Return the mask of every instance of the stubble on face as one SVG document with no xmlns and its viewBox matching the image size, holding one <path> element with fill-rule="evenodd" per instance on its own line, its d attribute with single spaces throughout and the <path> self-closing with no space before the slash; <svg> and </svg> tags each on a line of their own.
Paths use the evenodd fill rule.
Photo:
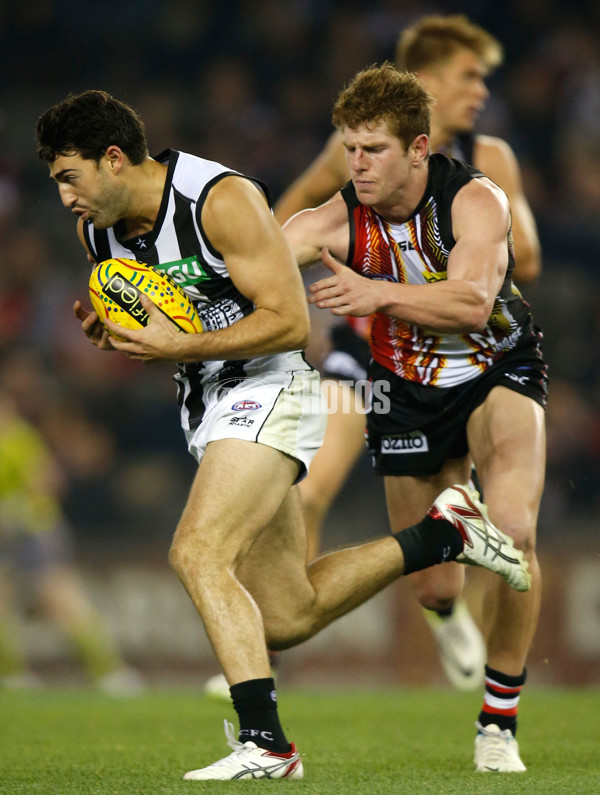
<svg viewBox="0 0 600 795">
<path fill-rule="evenodd" d="M 106 172 L 101 162 L 98 169 L 98 185 L 97 189 L 90 197 L 88 211 L 89 218 L 97 229 L 106 229 L 115 225 L 123 216 L 123 191 L 117 188 Z"/>
<path fill-rule="evenodd" d="M 125 191 L 115 185 L 105 163 L 83 158 L 77 153 L 66 155 L 59 155 L 50 167 L 50 175 L 58 184 L 63 204 L 74 214 L 86 221 L 91 221 L 98 229 L 105 229 L 115 224 L 122 216 L 125 204 Z"/>
</svg>

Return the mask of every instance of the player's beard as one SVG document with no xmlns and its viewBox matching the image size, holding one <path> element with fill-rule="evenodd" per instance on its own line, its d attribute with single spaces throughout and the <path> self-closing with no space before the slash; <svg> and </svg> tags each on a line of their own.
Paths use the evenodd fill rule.
<svg viewBox="0 0 600 795">
<path fill-rule="evenodd" d="M 115 225 L 123 216 L 124 209 L 123 194 L 122 189 L 117 189 L 109 181 L 104 174 L 100 171 L 100 186 L 96 195 L 90 203 L 88 210 L 89 218 L 97 229 L 106 229 Z"/>
</svg>

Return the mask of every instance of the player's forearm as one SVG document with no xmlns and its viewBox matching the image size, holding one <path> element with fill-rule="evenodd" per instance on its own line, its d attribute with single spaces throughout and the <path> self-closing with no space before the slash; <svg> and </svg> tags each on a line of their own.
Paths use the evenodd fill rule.
<svg viewBox="0 0 600 795">
<path fill-rule="evenodd" d="M 282 225 L 294 215 L 302 210 L 313 207 L 321 203 L 318 197 L 315 198 L 305 187 L 303 182 L 299 181 L 292 184 L 282 195 L 276 203 L 274 207 L 274 214 L 279 223 Z"/>
<path fill-rule="evenodd" d="M 298 311 L 289 314 L 259 307 L 253 313 L 227 328 L 196 335 L 192 334 L 182 335 L 181 343 L 176 359 L 182 362 L 242 359 L 294 350 L 303 349 L 308 343 L 310 328 L 308 312 Z"/>
<path fill-rule="evenodd" d="M 514 281 L 519 285 L 524 285 L 534 282 L 540 276 L 542 263 L 541 262 L 541 256 L 533 257 L 526 260 L 521 260 L 518 266 L 516 265 L 513 275 Z"/>
<path fill-rule="evenodd" d="M 513 273 L 513 277 L 517 284 L 526 284 L 535 281 L 541 273 L 541 252 L 539 243 L 536 235 L 533 239 L 522 239 L 518 240 L 516 236 L 514 241 L 515 245 L 515 267 Z"/>
<path fill-rule="evenodd" d="M 473 283 L 460 280 L 449 280 L 435 284 L 419 285 L 391 284 L 384 282 L 379 282 L 379 311 L 402 320 L 410 324 L 444 333 L 470 333 L 483 330 L 491 314 L 492 303 L 482 289 Z"/>
<path fill-rule="evenodd" d="M 295 221 L 291 221 L 291 225 L 285 225 L 284 232 L 291 246 L 299 269 L 303 271 L 307 269 L 321 261 L 321 257 L 320 248 L 311 244 L 308 238 L 307 233 L 303 231 L 301 224 L 295 225 Z"/>
<path fill-rule="evenodd" d="M 513 278 L 519 285 L 534 281 L 539 275 L 541 271 L 541 248 L 535 220 L 530 208 L 524 197 L 513 199 L 511 203 L 512 215 L 512 230 L 514 247 L 515 263 Z"/>
</svg>

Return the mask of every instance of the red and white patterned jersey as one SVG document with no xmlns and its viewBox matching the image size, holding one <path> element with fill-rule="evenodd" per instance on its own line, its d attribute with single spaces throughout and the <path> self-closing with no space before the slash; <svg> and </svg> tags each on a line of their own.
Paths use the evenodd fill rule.
<svg viewBox="0 0 600 795">
<path fill-rule="evenodd" d="M 405 223 L 393 224 L 386 221 L 373 210 L 359 203 L 351 181 L 341 192 L 348 207 L 350 226 L 350 247 L 347 265 L 365 277 L 397 283 L 421 285 L 446 279 L 449 253 L 455 243 L 452 233 L 451 206 L 456 193 L 468 182 L 484 175 L 474 168 L 440 154 L 430 156 L 428 184 L 422 199 L 412 216 Z M 411 382 L 440 387 L 450 387 L 470 380 L 489 367 L 505 350 L 514 348 L 531 333 L 533 321 L 527 304 L 512 281 L 514 262 L 511 233 L 507 238 L 507 272 L 486 327 L 479 333 L 459 334 L 443 333 L 420 327 L 382 313 L 373 316 L 370 334 L 370 345 L 373 359 L 399 376 Z"/>
</svg>

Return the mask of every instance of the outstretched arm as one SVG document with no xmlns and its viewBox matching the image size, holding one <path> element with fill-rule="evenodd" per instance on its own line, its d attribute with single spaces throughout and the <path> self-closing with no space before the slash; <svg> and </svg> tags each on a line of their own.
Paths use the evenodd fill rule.
<svg viewBox="0 0 600 795">
<path fill-rule="evenodd" d="M 330 249 L 338 260 L 345 262 L 348 256 L 349 238 L 348 215 L 346 205 L 340 194 L 336 194 L 332 199 L 319 207 L 302 211 L 291 218 L 283 227 L 284 234 L 290 243 L 300 269 L 302 270 L 321 261 L 321 252 L 324 247 Z"/>
<path fill-rule="evenodd" d="M 452 211 L 453 232 L 456 243 L 449 256 L 447 280 L 424 285 L 392 284 L 386 281 L 369 280 L 324 257 L 324 262 L 334 274 L 311 285 L 309 301 L 321 308 L 330 308 L 334 314 L 363 316 L 379 311 L 421 327 L 444 333 L 468 333 L 481 330 L 485 327 L 506 272 L 508 257 L 506 238 L 509 226 L 509 209 L 506 197 L 490 180 L 474 179 L 460 190 L 453 202 Z"/>
<path fill-rule="evenodd" d="M 333 315 L 350 315 L 360 317 L 369 316 L 381 309 L 381 304 L 384 299 L 381 288 L 381 283 L 362 276 L 340 262 L 334 258 L 328 248 L 324 247 L 321 252 L 321 259 L 324 265 L 331 271 L 332 275 L 310 285 L 308 301 L 312 304 L 316 304 L 319 308 L 331 308 Z"/>
<path fill-rule="evenodd" d="M 516 282 L 520 284 L 528 283 L 536 279 L 541 271 L 541 250 L 535 220 L 523 189 L 520 167 L 512 149 L 503 139 L 487 136 L 477 136 L 474 159 L 478 168 L 504 191 L 508 198 L 511 210 L 513 236 L 515 252 L 515 267 L 513 275 Z"/>
</svg>

